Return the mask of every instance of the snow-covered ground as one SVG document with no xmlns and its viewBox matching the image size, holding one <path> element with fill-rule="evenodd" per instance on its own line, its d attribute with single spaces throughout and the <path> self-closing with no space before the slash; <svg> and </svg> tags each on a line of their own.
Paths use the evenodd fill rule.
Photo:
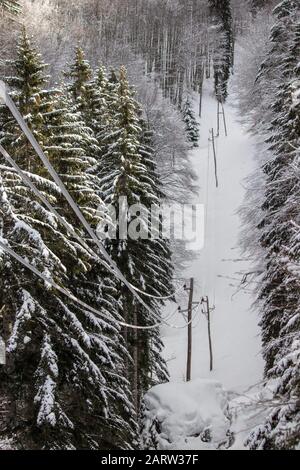
<svg viewBox="0 0 300 470">
<path fill-rule="evenodd" d="M 221 124 L 221 135 L 216 141 L 219 185 L 217 190 L 215 183 L 214 166 L 212 148 L 208 141 L 210 128 L 216 129 L 217 104 L 213 96 L 211 83 L 207 81 L 203 100 L 199 148 L 192 151 L 192 162 L 199 179 L 199 194 L 195 202 L 205 204 L 207 212 L 204 247 L 183 275 L 186 279 L 193 276 L 196 283 L 195 302 L 207 295 L 215 309 L 212 313 L 212 330 L 214 361 L 214 372 L 209 372 L 209 362 L 207 324 L 206 319 L 203 315 L 196 319 L 193 334 L 192 378 L 210 378 L 221 382 L 226 389 L 242 391 L 262 380 L 263 362 L 260 352 L 261 348 L 257 315 L 250 309 L 253 299 L 250 293 L 238 289 L 242 277 L 240 273 L 252 270 L 249 261 L 240 261 L 242 256 L 238 247 L 238 240 L 240 228 L 240 220 L 237 212 L 244 196 L 243 180 L 252 171 L 254 164 L 254 143 L 244 131 L 237 119 L 236 111 L 229 100 L 225 107 L 228 132 L 228 137 L 224 137 L 224 131 Z M 176 329 L 164 328 L 165 358 L 167 359 L 172 381 L 184 381 L 186 367 L 187 329 Z M 195 100 L 195 113 L 199 105 Z"/>
<path fill-rule="evenodd" d="M 249 390 L 244 393 L 227 392 L 219 382 L 207 379 L 194 379 L 189 382 L 170 382 L 153 387 L 144 397 L 143 424 L 140 441 L 141 447 L 145 449 L 172 450 L 247 450 L 247 440 L 256 427 L 262 424 L 268 413 L 268 405 L 273 396 L 272 385 Z"/>
<path fill-rule="evenodd" d="M 215 449 L 228 441 L 228 431 L 231 424 L 227 413 L 228 409 L 228 401 L 227 394 L 219 383 L 208 380 L 197 379 L 191 382 L 178 384 L 171 383 L 159 385 L 153 388 L 145 397 L 145 406 L 144 427 L 142 435 L 143 446 L 147 448 L 154 448 L 168 450 L 180 449 L 185 450 L 206 450 Z"/>
<path fill-rule="evenodd" d="M 14 447 L 13 440 L 8 438 L 6 439 L 0 439 L 0 451 L 7 450 L 14 450 Z"/>
<path fill-rule="evenodd" d="M 259 386 L 263 375 L 263 363 L 257 314 L 251 309 L 253 299 L 250 292 L 239 288 L 244 273 L 251 271 L 251 263 L 243 258 L 238 245 L 240 229 L 240 220 L 237 212 L 243 200 L 245 192 L 243 181 L 254 168 L 255 145 L 252 139 L 243 129 L 239 121 L 230 95 L 225 107 L 228 135 L 225 136 L 221 118 L 221 131 L 216 143 L 219 188 L 216 188 L 212 146 L 209 142 L 209 131 L 213 127 L 216 134 L 217 105 L 213 96 L 212 83 L 206 82 L 203 100 L 199 148 L 192 151 L 192 162 L 199 179 L 199 193 L 195 201 L 206 205 L 205 247 L 194 258 L 187 270 L 182 274 L 182 278 L 194 277 L 196 285 L 194 301 L 198 301 L 204 296 L 208 296 L 213 309 L 211 321 L 214 363 L 213 372 L 209 371 L 209 354 L 206 316 L 200 313 L 194 321 L 192 355 L 192 383 L 185 383 L 187 348 L 187 330 L 164 327 L 162 331 L 165 347 L 164 354 L 170 370 L 170 383 L 156 387 L 145 396 L 146 412 L 146 427 L 158 430 L 158 448 L 189 449 L 223 448 L 244 449 L 245 440 L 253 428 L 263 421 L 263 413 L 259 404 L 268 398 L 268 391 Z M 187 306 L 187 297 L 183 294 L 177 298 L 181 306 Z M 182 318 L 178 314 L 172 323 L 183 325 Z M 212 438 L 206 443 L 205 433 L 208 428 Z M 198 101 L 195 96 L 195 112 L 198 112 Z M 167 311 L 174 310 L 174 304 L 168 306 Z"/>
</svg>

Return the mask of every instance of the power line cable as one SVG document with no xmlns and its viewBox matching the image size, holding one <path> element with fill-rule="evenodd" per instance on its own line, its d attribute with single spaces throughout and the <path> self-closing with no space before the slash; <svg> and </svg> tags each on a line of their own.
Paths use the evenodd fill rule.
<svg viewBox="0 0 300 470">
<path fill-rule="evenodd" d="M 95 258 L 99 261 L 103 262 L 99 255 L 92 250 L 83 239 L 84 238 L 80 237 L 73 228 L 58 212 L 49 202 L 46 198 L 36 186 L 30 179 L 27 175 L 12 158 L 0 143 L 0 152 L 7 161 L 14 169 L 20 177 L 34 193 L 43 203 L 49 210 L 49 211 L 53 213 L 66 229 L 70 235 L 77 239 L 78 242 L 88 251 L 91 256 Z M 184 284 L 168 296 L 163 297 L 157 296 L 152 295 L 142 291 L 139 291 L 143 294 L 151 298 L 154 298 L 158 300 L 166 300 L 170 299 L 174 297 L 185 288 L 185 284 Z M 110 268 L 105 262 L 105 266 L 108 270 Z"/>
<path fill-rule="evenodd" d="M 179 329 L 183 327 L 178 327 L 175 325 L 168 324 L 166 321 L 162 320 L 150 326 L 142 326 L 130 324 L 116 319 L 111 316 L 109 317 L 105 315 L 100 311 L 82 301 L 66 289 L 60 286 L 54 281 L 43 274 L 34 266 L 18 254 L 8 246 L 0 239 L 0 248 L 11 256 L 32 272 L 41 279 L 47 284 L 54 288 L 64 295 L 68 297 L 72 302 L 76 303 L 82 307 L 95 314 L 103 318 L 107 321 L 112 321 L 116 322 L 121 326 L 133 329 L 142 330 L 148 330 L 155 329 L 159 327 L 163 324 L 171 328 Z M 178 307 L 171 315 L 170 318 L 178 311 Z M 186 325 L 183 328 L 184 328 L 188 325 Z"/>
<path fill-rule="evenodd" d="M 63 195 L 74 212 L 90 236 L 93 240 L 108 263 L 105 267 L 126 286 L 138 301 L 141 304 L 147 309 L 152 316 L 159 318 L 137 293 L 137 291 L 144 295 L 145 293 L 128 282 L 115 263 L 111 258 L 87 221 L 74 200 L 67 190 L 61 179 L 51 164 L 33 135 L 7 91 L 5 84 L 0 81 L 0 92 L 3 96 L 4 102 L 10 110 L 24 133 L 46 168 L 49 172 L 53 179 L 60 189 Z M 162 299 L 170 298 L 175 294 L 173 294 Z M 103 259 L 99 259 L 103 264 Z M 151 293 L 146 295 L 150 297 Z M 157 300 L 159 298 L 154 296 Z"/>
</svg>

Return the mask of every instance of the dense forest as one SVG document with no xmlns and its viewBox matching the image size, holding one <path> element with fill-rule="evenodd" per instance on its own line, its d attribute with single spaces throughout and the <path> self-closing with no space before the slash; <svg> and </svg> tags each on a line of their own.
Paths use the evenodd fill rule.
<svg viewBox="0 0 300 470">
<path fill-rule="evenodd" d="M 164 238 L 121 239 L 122 198 L 126 197 L 129 205 L 189 204 L 198 191 L 198 176 L 190 157 L 200 150 L 205 87 L 210 82 L 217 107 L 224 110 L 230 91 L 233 95 L 241 126 L 256 139 L 254 172 L 247 176 L 244 203 L 239 209 L 243 229 L 239 239 L 245 257 L 251 258 L 252 268 L 243 282 L 252 293 L 254 311 L 258 312 L 265 369 L 259 388 L 272 390 L 272 397 L 256 405 L 263 408 L 263 421 L 248 430 L 245 446 L 250 450 L 282 450 L 299 448 L 300 434 L 300 145 L 300 3 L 296 0 L 0 0 L 0 78 L 59 180 L 54 181 L 4 101 L 0 106 L 0 334 L 6 347 L 6 361 L 0 368 L 0 445 L 11 449 L 76 450 L 142 449 L 153 445 L 151 439 L 139 439 L 145 414 L 144 396 L 151 388 L 170 381 L 161 328 L 166 321 L 165 306 L 181 286 L 181 273 L 194 256 L 183 241 Z M 65 190 L 86 221 L 81 225 Z M 116 208 L 117 218 L 107 217 L 107 206 Z M 149 219 L 144 215 L 143 224 L 149 230 Z M 118 236 L 113 239 L 107 235 L 113 229 Z M 125 222 L 129 226 L 134 218 L 132 213 Z M 106 220 L 101 238 L 98 231 Z"/>
</svg>

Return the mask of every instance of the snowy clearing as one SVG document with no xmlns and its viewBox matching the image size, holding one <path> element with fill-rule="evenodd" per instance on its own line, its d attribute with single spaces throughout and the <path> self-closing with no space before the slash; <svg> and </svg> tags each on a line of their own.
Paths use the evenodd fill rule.
<svg viewBox="0 0 300 470">
<path fill-rule="evenodd" d="M 238 286 L 242 278 L 241 273 L 251 270 L 249 261 L 239 261 L 242 257 L 238 245 L 240 222 L 239 217 L 236 213 L 243 199 L 244 193 L 243 180 L 253 169 L 254 144 L 237 120 L 236 113 L 230 98 L 225 110 L 229 137 L 225 137 L 221 125 L 221 136 L 216 140 L 219 183 L 219 189 L 215 187 L 213 159 L 211 147 L 208 166 L 208 145 L 209 129 L 216 128 L 217 103 L 212 94 L 212 84 L 208 82 L 204 91 L 199 148 L 194 150 L 192 160 L 199 179 L 199 195 L 194 203 L 204 203 L 207 209 L 205 247 L 184 274 L 185 278 L 194 277 L 196 284 L 195 301 L 200 300 L 202 296 L 208 295 L 215 308 L 212 314 L 212 331 L 214 355 L 214 370 L 210 374 L 206 317 L 196 319 L 193 334 L 192 378 L 210 378 L 221 382 L 227 390 L 242 391 L 262 380 L 263 364 L 257 315 L 250 309 L 253 299 L 250 294 L 242 290 L 238 291 Z M 184 380 L 186 368 L 186 330 L 178 330 L 164 329 L 165 357 L 167 359 L 172 382 Z M 195 112 L 199 102 L 195 101 Z"/>
<path fill-rule="evenodd" d="M 251 390 L 244 394 L 237 394 L 226 392 L 220 383 L 212 380 L 204 379 L 196 379 L 190 382 L 181 383 L 171 382 L 154 387 L 145 395 L 144 402 L 143 428 L 141 438 L 142 448 L 162 450 L 216 450 L 220 449 L 241 450 L 247 450 L 246 440 L 251 431 L 261 424 L 267 413 L 263 405 L 267 400 L 272 398 L 272 391 L 267 389 L 260 390 Z"/>
<path fill-rule="evenodd" d="M 204 203 L 206 209 L 205 246 L 184 274 L 185 278 L 194 277 L 196 283 L 195 302 L 207 295 L 214 309 L 212 313 L 212 333 L 214 364 L 213 372 L 209 371 L 209 350 L 206 318 L 200 311 L 194 322 L 192 346 L 192 382 L 185 383 L 187 351 L 187 329 L 163 329 L 166 356 L 172 383 L 153 388 L 146 396 L 145 401 L 147 409 L 147 427 L 155 418 L 160 422 L 161 432 L 157 441 L 160 449 L 201 449 L 222 448 L 244 449 L 245 440 L 253 428 L 262 422 L 263 417 L 256 404 L 266 392 L 262 392 L 259 387 L 263 374 L 263 363 L 257 315 L 251 309 L 253 298 L 248 290 L 239 288 L 243 275 L 252 269 L 250 261 L 244 260 L 238 245 L 240 222 L 237 212 L 245 193 L 243 179 L 254 169 L 254 143 L 238 121 L 234 104 L 230 98 L 225 108 L 228 136 L 226 138 L 221 120 L 220 135 L 216 140 L 217 164 L 219 185 L 216 189 L 212 146 L 208 140 L 210 128 L 216 129 L 217 104 L 212 92 L 212 82 L 207 82 L 204 91 L 199 148 L 192 151 L 193 166 L 198 176 L 200 189 L 195 203 Z M 207 429 L 212 433 L 208 443 L 203 441 Z M 195 97 L 194 106 L 197 114 L 199 97 Z"/>
<path fill-rule="evenodd" d="M 208 380 L 198 379 L 192 382 L 184 383 L 171 383 L 155 386 L 145 397 L 145 425 L 143 436 L 148 447 L 151 435 L 150 447 L 154 447 L 160 450 L 203 450 L 216 449 L 223 443 L 227 441 L 227 435 L 230 424 L 227 414 L 228 402 L 227 396 L 220 383 Z"/>
</svg>

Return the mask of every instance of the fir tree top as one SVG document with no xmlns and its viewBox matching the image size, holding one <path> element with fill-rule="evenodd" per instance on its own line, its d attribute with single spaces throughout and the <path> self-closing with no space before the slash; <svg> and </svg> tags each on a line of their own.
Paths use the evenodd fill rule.
<svg viewBox="0 0 300 470">
<path fill-rule="evenodd" d="M 51 93 L 45 90 L 48 78 L 45 74 L 46 65 L 42 60 L 40 55 L 33 45 L 24 28 L 23 27 L 19 37 L 16 50 L 16 59 L 8 62 L 12 74 L 4 79 L 9 84 L 12 89 L 11 94 L 18 108 L 38 141 L 42 144 L 43 140 L 42 130 L 43 124 L 43 115 L 50 110 L 50 104 L 49 99 Z M 27 139 L 16 122 L 12 117 L 5 106 L 0 108 L 1 119 L 0 140 L 10 153 L 12 152 L 18 163 L 25 164 L 25 169 L 32 171 L 38 159 L 33 149 L 29 144 Z"/>
<path fill-rule="evenodd" d="M 92 70 L 88 62 L 85 58 L 84 51 L 78 46 L 75 51 L 75 59 L 69 70 L 65 75 L 69 78 L 72 79 L 72 83 L 69 88 L 72 94 L 74 99 L 78 98 L 81 95 L 82 91 L 86 85 L 86 83 L 90 81 L 92 77 Z"/>
<path fill-rule="evenodd" d="M 19 105 L 22 106 L 29 102 L 35 94 L 41 90 L 47 82 L 48 77 L 46 76 L 44 71 L 47 66 L 41 59 L 41 56 L 38 52 L 32 45 L 32 39 L 27 34 L 25 27 L 23 27 L 16 47 L 17 55 L 16 60 L 7 62 L 11 67 L 14 74 L 13 76 L 7 78 L 8 84 L 15 88 L 19 91 Z"/>
<path fill-rule="evenodd" d="M 95 81 L 98 87 L 104 88 L 107 84 L 108 81 L 105 67 L 101 65 L 100 65 L 96 73 L 96 77 Z"/>
</svg>

